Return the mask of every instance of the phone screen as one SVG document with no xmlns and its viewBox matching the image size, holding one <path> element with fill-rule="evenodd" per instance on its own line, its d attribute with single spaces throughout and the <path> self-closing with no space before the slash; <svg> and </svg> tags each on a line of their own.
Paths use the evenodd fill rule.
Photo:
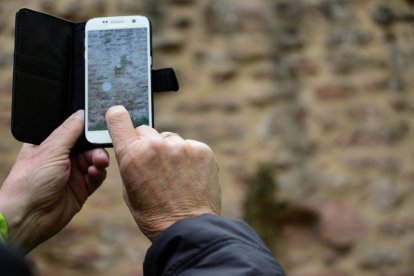
<svg viewBox="0 0 414 276">
<path fill-rule="evenodd" d="M 148 28 L 129 28 L 127 29 L 93 30 L 87 32 L 88 42 L 88 131 L 95 131 L 107 130 L 105 118 L 106 111 L 112 106 L 117 105 L 122 105 L 129 111 L 134 127 L 145 124 L 150 124 L 149 90 L 148 47 Z"/>
</svg>

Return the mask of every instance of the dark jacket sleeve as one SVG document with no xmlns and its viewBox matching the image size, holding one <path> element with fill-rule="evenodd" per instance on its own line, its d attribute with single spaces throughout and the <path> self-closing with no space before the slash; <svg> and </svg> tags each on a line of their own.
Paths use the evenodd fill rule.
<svg viewBox="0 0 414 276">
<path fill-rule="evenodd" d="M 31 276 L 32 274 L 28 265 L 22 255 L 13 249 L 6 246 L 0 243 L 0 275 L 15 276 Z"/>
<path fill-rule="evenodd" d="M 277 262 L 253 229 L 243 221 L 211 215 L 204 215 L 197 217 L 182 220 L 174 224 L 155 239 L 148 251 L 144 263 L 144 276 L 161 275 L 195 275 L 199 276 L 210 275 L 216 276 L 223 275 L 275 275 L 280 276 L 285 275 L 282 268 Z"/>
</svg>

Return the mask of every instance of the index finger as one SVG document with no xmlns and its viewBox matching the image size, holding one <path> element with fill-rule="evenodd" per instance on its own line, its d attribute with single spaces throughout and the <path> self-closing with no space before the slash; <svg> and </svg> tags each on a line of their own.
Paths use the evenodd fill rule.
<svg viewBox="0 0 414 276">
<path fill-rule="evenodd" d="M 114 106 L 109 109 L 106 114 L 106 118 L 109 134 L 110 134 L 115 152 L 123 151 L 126 147 L 138 139 L 138 137 L 132 124 L 131 119 L 127 110 L 122 106 Z"/>
</svg>

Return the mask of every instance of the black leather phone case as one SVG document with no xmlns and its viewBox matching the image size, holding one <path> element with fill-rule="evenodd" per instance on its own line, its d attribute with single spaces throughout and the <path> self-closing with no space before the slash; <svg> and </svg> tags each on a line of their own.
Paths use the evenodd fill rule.
<svg viewBox="0 0 414 276">
<path fill-rule="evenodd" d="M 27 9 L 20 9 L 16 15 L 14 65 L 13 82 L 12 117 L 12 132 L 15 138 L 20 141 L 33 144 L 39 144 L 70 115 L 80 109 L 84 109 L 84 78 L 85 74 L 84 61 L 84 48 L 85 22 L 75 23 L 43 13 Z M 177 91 L 179 87 L 173 68 L 166 68 L 158 70 L 152 70 L 152 92 Z M 87 142 L 83 134 L 75 148 L 80 149 L 98 147 Z"/>
</svg>

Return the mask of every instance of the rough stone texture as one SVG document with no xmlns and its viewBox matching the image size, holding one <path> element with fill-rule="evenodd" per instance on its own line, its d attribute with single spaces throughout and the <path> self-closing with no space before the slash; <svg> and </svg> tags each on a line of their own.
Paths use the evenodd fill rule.
<svg viewBox="0 0 414 276">
<path fill-rule="evenodd" d="M 401 261 L 401 257 L 399 253 L 382 247 L 374 246 L 366 249 L 362 251 L 361 255 L 359 257 L 359 266 L 365 269 L 377 269 L 389 266 L 394 266 L 398 265 Z"/>
<path fill-rule="evenodd" d="M 401 195 L 396 187 L 396 183 L 389 178 L 382 178 L 374 183 L 373 192 L 373 199 L 376 206 L 380 211 L 388 211 L 397 206 L 401 199 Z"/>
<path fill-rule="evenodd" d="M 317 226 L 280 224 L 280 229 L 273 229 L 276 236 L 275 253 L 290 275 L 413 275 L 414 241 L 414 143 L 414 65 L 413 1 L 351 0 L 214 0 L 210 1 L 198 0 L 56 0 L 0 0 L 0 182 L 5 178 L 13 163 L 20 144 L 9 134 L 10 118 L 14 12 L 24 6 L 79 21 L 98 16 L 140 14 L 150 17 L 153 24 L 154 68 L 170 66 L 175 68 L 180 84 L 180 93 L 155 95 L 155 121 L 158 130 L 179 132 L 183 137 L 208 142 L 215 152 L 220 166 L 220 177 L 223 188 L 223 214 L 230 216 L 243 217 L 242 203 L 248 190 L 247 183 L 262 162 L 272 164 L 278 189 L 276 201 L 295 207 L 307 202 L 318 202 L 312 207 L 318 215 Z M 142 275 L 141 265 L 149 243 L 140 233 L 122 201 L 120 178 L 113 158 L 106 183 L 87 203 L 84 209 L 64 231 L 31 253 L 29 257 L 42 275 Z"/>
<path fill-rule="evenodd" d="M 320 214 L 320 221 L 318 227 L 319 233 L 322 239 L 332 246 L 340 249 L 352 247 L 356 243 L 362 240 L 366 236 L 367 228 L 364 218 L 360 214 L 357 209 L 350 205 L 342 202 L 335 201 L 331 202 L 328 202 L 318 207 Z"/>
</svg>

